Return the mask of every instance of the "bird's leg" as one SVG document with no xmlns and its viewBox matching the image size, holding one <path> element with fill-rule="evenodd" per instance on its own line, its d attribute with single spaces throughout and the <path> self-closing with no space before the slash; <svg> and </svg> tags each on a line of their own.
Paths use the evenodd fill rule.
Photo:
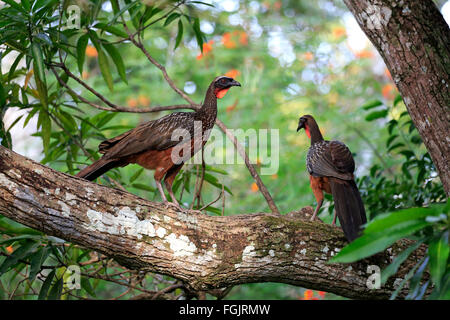
<svg viewBox="0 0 450 320">
<path fill-rule="evenodd" d="M 332 226 L 336 226 L 336 222 L 337 214 L 336 210 L 334 210 L 333 221 L 332 222 Z"/>
<path fill-rule="evenodd" d="M 314 212 L 312 218 L 311 216 L 311 221 L 313 221 L 316 217 L 323 203 L 323 198 L 319 200 Z"/>
<path fill-rule="evenodd" d="M 317 206 L 315 210 L 314 211 L 312 218 L 311 216 L 311 221 L 313 221 L 316 217 L 323 203 L 324 197 L 322 187 L 321 179 L 320 177 L 316 177 L 310 176 L 310 185 L 317 202 Z"/>
<path fill-rule="evenodd" d="M 180 169 L 181 169 L 182 165 L 178 165 L 169 169 L 164 179 L 165 186 L 168 191 L 172 201 L 171 205 L 175 206 L 175 207 L 180 210 L 184 210 L 183 209 L 177 200 L 173 192 L 172 186 L 175 178 Z"/>
<path fill-rule="evenodd" d="M 161 196 L 164 203 L 168 202 L 162 187 L 161 182 L 162 181 L 158 180 L 155 179 L 156 184 Z"/>
</svg>

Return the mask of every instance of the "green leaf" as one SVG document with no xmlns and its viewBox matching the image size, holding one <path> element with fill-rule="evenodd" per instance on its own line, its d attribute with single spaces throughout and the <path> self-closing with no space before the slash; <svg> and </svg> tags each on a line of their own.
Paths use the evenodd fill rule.
<svg viewBox="0 0 450 320">
<path fill-rule="evenodd" d="M 6 93 L 3 86 L 1 82 L 0 83 L 0 109 L 4 107 L 6 104 Z"/>
<path fill-rule="evenodd" d="M 56 271 L 56 269 L 53 269 L 48 275 L 42 285 L 38 296 L 38 300 L 45 300 L 47 296 L 48 291 L 55 275 Z"/>
<path fill-rule="evenodd" d="M 141 2 L 138 0 L 137 0 L 130 3 L 121 8 L 109 22 L 108 25 L 110 25 L 114 24 L 119 17 L 125 12 L 139 3 Z M 114 4 L 113 6 L 113 10 L 116 6 L 118 9 L 118 4 Z"/>
<path fill-rule="evenodd" d="M 384 110 L 376 111 L 375 111 L 369 114 L 365 117 L 365 120 L 371 122 L 369 121 L 373 121 L 377 119 L 384 118 L 388 115 L 388 110 L 386 109 L 382 109 Z"/>
<path fill-rule="evenodd" d="M 395 98 L 393 104 L 395 106 L 397 106 L 398 103 L 402 101 L 402 98 L 400 94 L 398 94 Z"/>
<path fill-rule="evenodd" d="M 389 146 L 388 152 L 390 152 L 395 149 L 400 147 L 405 146 L 404 143 L 398 143 L 394 145 L 390 147 Z"/>
<path fill-rule="evenodd" d="M 429 224 L 428 222 L 416 221 L 413 221 L 405 224 L 399 229 L 391 229 L 391 232 L 370 233 L 364 234 L 345 247 L 334 257 L 328 263 L 349 263 L 357 261 L 373 255 L 384 250 L 398 240 L 422 229 Z"/>
<path fill-rule="evenodd" d="M 94 289 L 92 287 L 89 279 L 85 277 L 82 277 L 81 280 L 81 286 L 87 293 L 93 297 L 97 297 L 96 296 Z"/>
<path fill-rule="evenodd" d="M 30 1 L 28 0 L 21 0 L 22 7 L 27 11 L 30 11 L 31 7 Z"/>
<path fill-rule="evenodd" d="M 117 27 L 113 26 L 103 23 L 97 23 L 97 24 L 93 26 L 102 30 L 123 38 L 127 38 L 129 37 L 127 33 L 123 30 L 122 30 Z"/>
<path fill-rule="evenodd" d="M 84 62 L 85 62 L 85 55 L 87 44 L 88 44 L 89 36 L 88 34 L 84 34 L 78 39 L 77 46 L 77 61 L 78 67 L 80 74 L 82 74 Z"/>
<path fill-rule="evenodd" d="M 62 292 L 64 281 L 62 276 L 61 278 L 56 281 L 50 291 L 48 295 L 48 300 L 60 300 Z"/>
<path fill-rule="evenodd" d="M 144 170 L 145 169 L 141 168 L 135 172 L 130 178 L 129 182 L 132 183 L 141 175 Z"/>
<path fill-rule="evenodd" d="M 44 61 L 43 54 L 41 48 L 39 44 L 35 42 L 33 42 L 31 46 L 31 53 L 33 58 L 34 64 L 34 72 L 44 84 L 46 83 L 45 72 Z"/>
<path fill-rule="evenodd" d="M 132 184 L 132 187 L 143 190 L 147 191 L 154 192 L 156 189 L 147 185 L 138 183 L 134 184 Z"/>
<path fill-rule="evenodd" d="M 390 136 L 387 141 L 386 143 L 386 147 L 389 148 L 390 144 L 400 135 L 395 134 L 395 135 Z"/>
<path fill-rule="evenodd" d="M 440 211 L 439 208 L 442 206 L 437 206 L 430 208 L 413 208 L 405 209 L 389 213 L 379 215 L 370 222 L 365 228 L 364 233 L 381 233 L 385 232 L 389 230 L 395 230 L 406 222 L 415 221 L 425 221 L 426 216 L 434 216 L 438 215 Z"/>
<path fill-rule="evenodd" d="M 8 73 L 8 81 L 11 81 L 13 79 L 14 73 L 16 69 L 19 62 L 20 62 L 24 55 L 24 53 L 20 53 L 15 60 L 11 66 Z"/>
<path fill-rule="evenodd" d="M 163 26 L 165 27 L 167 26 L 176 19 L 180 17 L 181 15 L 178 13 L 173 13 L 171 14 L 167 17 Z"/>
<path fill-rule="evenodd" d="M 2 1 L 8 4 L 13 8 L 21 12 L 26 14 L 27 12 L 24 7 L 23 7 L 13 0 L 4 0 Z"/>
<path fill-rule="evenodd" d="M 49 151 L 50 140 L 51 134 L 51 120 L 47 110 L 43 109 L 39 112 L 38 123 L 41 127 L 41 131 L 40 131 L 43 142 L 44 153 L 47 155 Z"/>
<path fill-rule="evenodd" d="M 202 33 L 200 29 L 200 23 L 198 18 L 195 18 L 194 21 L 193 26 L 193 30 L 196 37 L 197 43 L 202 53 L 203 53 L 203 38 Z"/>
<path fill-rule="evenodd" d="M 449 231 L 443 233 L 440 237 L 433 240 L 429 245 L 428 251 L 430 258 L 430 271 L 433 281 L 437 287 L 440 287 L 442 278 L 445 273 L 450 250 L 449 243 Z"/>
<path fill-rule="evenodd" d="M 360 107 L 365 110 L 369 110 L 377 107 L 383 105 L 383 103 L 379 100 L 372 100 L 374 101 L 370 101 L 364 104 L 364 105 Z"/>
<path fill-rule="evenodd" d="M 100 70 L 105 81 L 110 91 L 113 91 L 113 81 L 109 66 L 108 60 L 106 55 L 100 45 L 100 42 L 97 35 L 94 31 L 90 30 L 89 31 L 89 36 L 92 42 L 97 50 L 98 54 L 98 59 Z"/>
<path fill-rule="evenodd" d="M 27 241 L 5 259 L 0 267 L 0 275 L 1 275 L 6 272 L 12 267 L 17 264 L 20 260 L 24 259 L 30 255 L 39 244 L 40 243 L 38 243 L 34 241 Z"/>
<path fill-rule="evenodd" d="M 212 4 L 206 3 L 207 2 L 197 1 L 190 1 L 189 4 L 199 4 L 209 6 L 213 8 L 214 8 L 216 7 Z"/>
<path fill-rule="evenodd" d="M 105 48 L 109 55 L 112 59 L 120 76 L 123 81 L 123 82 L 128 83 L 127 81 L 125 67 L 121 56 L 119 52 L 115 47 L 114 45 L 110 44 L 103 43 L 103 47 Z"/>
<path fill-rule="evenodd" d="M 406 295 L 406 299 L 416 299 L 419 293 L 420 289 L 420 283 L 424 272 L 429 262 L 429 257 L 426 257 L 424 261 L 420 266 L 417 271 L 411 279 L 409 285 L 409 292 L 407 296 Z"/>
<path fill-rule="evenodd" d="M 397 273 L 397 271 L 400 265 L 408 258 L 410 254 L 418 248 L 424 241 L 422 240 L 417 242 L 413 245 L 404 250 L 397 255 L 391 264 L 382 271 L 381 278 L 381 284 L 385 284 L 388 279 L 388 278 Z"/>
<path fill-rule="evenodd" d="M 38 273 L 41 269 L 42 265 L 47 258 L 50 252 L 48 248 L 46 246 L 35 253 L 34 253 L 30 260 L 30 265 L 29 280 L 32 282 L 35 278 Z"/>
<path fill-rule="evenodd" d="M 174 50 L 178 47 L 181 42 L 183 35 L 183 24 L 181 19 L 179 19 L 178 24 L 178 31 L 176 39 L 175 47 Z"/>
</svg>

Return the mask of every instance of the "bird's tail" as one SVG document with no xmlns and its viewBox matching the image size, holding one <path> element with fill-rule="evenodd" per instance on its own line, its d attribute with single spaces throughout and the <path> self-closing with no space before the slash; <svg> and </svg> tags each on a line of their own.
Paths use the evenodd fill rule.
<svg viewBox="0 0 450 320">
<path fill-rule="evenodd" d="M 361 230 L 361 226 L 367 222 L 365 210 L 359 191 L 354 180 L 343 180 L 335 178 L 330 178 L 330 184 L 335 206 L 335 209 L 342 228 L 347 239 L 350 242 L 357 238 L 360 234 Z"/>
<path fill-rule="evenodd" d="M 92 181 L 106 172 L 113 168 L 117 167 L 118 165 L 117 161 L 110 159 L 109 159 L 102 158 L 97 161 L 83 169 L 79 172 L 76 176 Z"/>
</svg>

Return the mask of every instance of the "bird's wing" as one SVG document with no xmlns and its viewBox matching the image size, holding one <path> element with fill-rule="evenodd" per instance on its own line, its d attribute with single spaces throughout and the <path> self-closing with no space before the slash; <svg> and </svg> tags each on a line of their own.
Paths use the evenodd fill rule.
<svg viewBox="0 0 450 320">
<path fill-rule="evenodd" d="M 103 151 L 108 158 L 121 158 L 137 154 L 149 150 L 164 150 L 174 146 L 183 141 L 172 139 L 172 135 L 179 136 L 189 133 L 189 137 L 193 138 L 194 132 L 194 112 L 176 112 L 156 120 L 150 121 L 142 124 L 126 133 L 111 139 L 102 142 L 99 147 L 101 152 Z"/>
<path fill-rule="evenodd" d="M 307 167 L 310 174 L 314 176 L 321 176 L 334 177 L 346 180 L 350 180 L 353 179 L 353 174 L 355 167 L 353 156 L 347 146 L 341 142 L 337 141 L 322 141 L 316 143 L 309 148 L 307 159 Z"/>
</svg>

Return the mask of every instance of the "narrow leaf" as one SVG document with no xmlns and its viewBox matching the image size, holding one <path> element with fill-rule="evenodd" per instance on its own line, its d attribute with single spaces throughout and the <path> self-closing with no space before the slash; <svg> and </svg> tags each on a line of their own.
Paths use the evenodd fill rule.
<svg viewBox="0 0 450 320">
<path fill-rule="evenodd" d="M 446 270 L 447 262 L 449 255 L 450 250 L 448 237 L 449 235 L 449 231 L 442 233 L 441 237 L 436 239 L 429 244 L 429 248 L 428 250 L 430 258 L 430 271 L 433 281 L 437 287 L 440 287 L 441 280 Z"/>
<path fill-rule="evenodd" d="M 89 35 L 88 34 L 84 34 L 78 39 L 77 46 L 77 60 L 78 68 L 81 75 L 83 71 L 83 64 L 84 66 L 86 48 L 88 43 L 89 37 Z"/>
<path fill-rule="evenodd" d="M 110 44 L 103 43 L 103 46 L 106 50 L 109 55 L 112 59 L 120 76 L 123 81 L 123 82 L 128 83 L 127 81 L 125 67 L 121 56 L 118 50 L 116 49 L 114 45 Z"/>
<path fill-rule="evenodd" d="M 48 275 L 42 285 L 38 296 L 38 300 L 45 300 L 47 296 L 48 292 L 49 289 L 55 275 L 56 271 L 56 269 L 53 269 Z"/>
<path fill-rule="evenodd" d="M 181 19 L 179 19 L 178 24 L 178 31 L 176 39 L 175 47 L 174 50 L 178 47 L 181 42 L 183 35 L 183 24 Z"/>
</svg>

